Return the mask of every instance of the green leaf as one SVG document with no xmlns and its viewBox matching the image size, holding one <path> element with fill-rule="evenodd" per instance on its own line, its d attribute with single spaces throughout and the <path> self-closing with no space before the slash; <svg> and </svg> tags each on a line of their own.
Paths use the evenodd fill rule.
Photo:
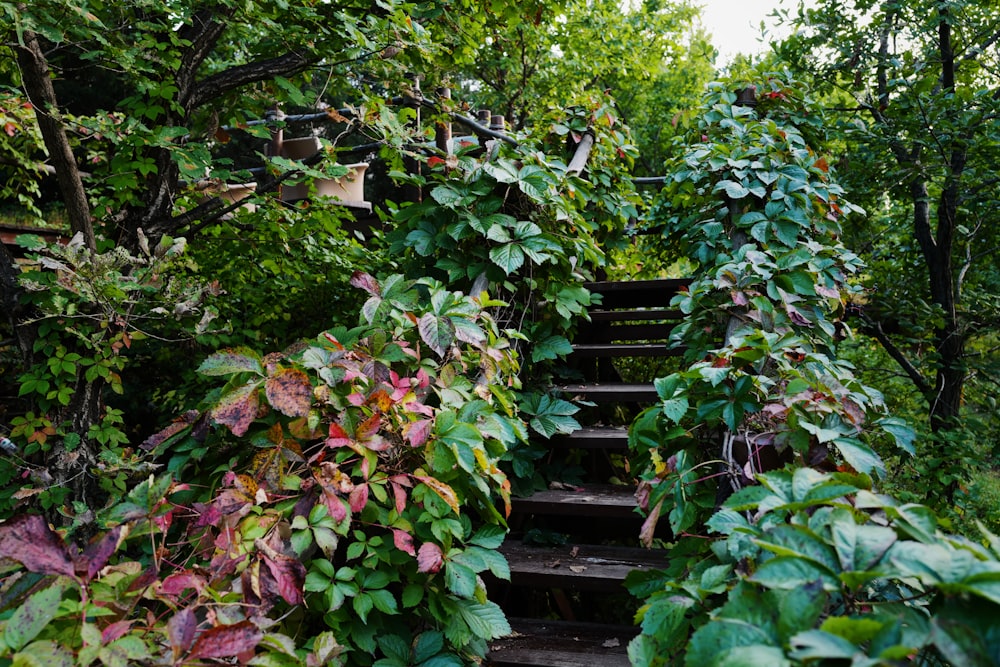
<svg viewBox="0 0 1000 667">
<path fill-rule="evenodd" d="M 713 190 L 716 191 L 723 190 L 730 199 L 741 199 L 747 196 L 750 192 L 748 188 L 742 184 L 734 181 L 725 180 L 718 183 Z"/>
<path fill-rule="evenodd" d="M 716 657 L 716 660 L 712 663 L 712 667 L 761 667 L 765 665 L 769 667 L 789 667 L 793 664 L 787 659 L 782 649 L 774 646 L 758 645 L 750 645 L 731 649 Z"/>
<path fill-rule="evenodd" d="M 446 585 L 449 591 L 462 598 L 471 598 L 474 596 L 476 587 L 476 573 L 470 568 L 464 565 L 450 561 L 445 563 L 445 573 Z"/>
<path fill-rule="evenodd" d="M 227 375 L 242 372 L 249 372 L 264 376 L 264 371 L 259 354 L 253 350 L 243 347 L 239 347 L 218 352 L 211 355 L 204 360 L 196 371 L 203 375 L 214 376 Z"/>
<path fill-rule="evenodd" d="M 749 580 L 770 588 L 785 590 L 807 585 L 816 581 L 822 581 L 825 590 L 839 590 L 840 586 L 839 580 L 833 576 L 829 569 L 812 560 L 794 556 L 777 556 L 762 563 Z"/>
<path fill-rule="evenodd" d="M 33 642 L 15 655 L 12 663 L 12 667 L 70 667 L 74 665 L 73 655 L 67 649 L 53 641 L 46 640 Z"/>
<path fill-rule="evenodd" d="M 540 361 L 556 359 L 560 357 L 565 357 L 573 352 L 573 348 L 568 339 L 560 335 L 553 335 L 534 343 L 532 350 L 532 362 L 536 363 Z"/>
<path fill-rule="evenodd" d="M 852 659 L 861 649 L 843 638 L 821 630 L 809 630 L 794 636 L 791 640 L 791 645 L 793 649 L 792 657 L 801 660 L 832 659 Z"/>
<path fill-rule="evenodd" d="M 492 248 L 489 252 L 490 259 L 508 275 L 515 272 L 524 264 L 525 256 L 524 252 L 518 243 L 508 243 L 503 245 Z"/>
<path fill-rule="evenodd" d="M 831 526 L 832 540 L 843 570 L 848 571 L 866 571 L 874 569 L 897 540 L 896 532 L 888 527 L 873 525 L 857 525 L 850 513 L 845 511 Z"/>
<path fill-rule="evenodd" d="M 434 351 L 440 356 L 444 356 L 454 340 L 455 328 L 451 318 L 438 316 L 433 313 L 426 313 L 418 320 L 418 329 L 422 340 Z"/>
<path fill-rule="evenodd" d="M 15 609 L 13 614 L 8 621 L 4 633 L 4 641 L 12 650 L 17 651 L 33 640 L 57 615 L 63 592 L 63 585 L 56 584 L 34 594 L 21 605 Z"/>
<path fill-rule="evenodd" d="M 885 469 L 881 458 L 868 446 L 855 438 L 837 438 L 833 442 L 840 454 L 849 465 L 859 472 L 866 474 L 874 473 L 881 476 L 885 476 Z"/>
<path fill-rule="evenodd" d="M 511 628 L 503 612 L 494 602 L 476 603 L 460 599 L 458 609 L 461 617 L 475 636 L 484 639 L 497 639 L 511 634 Z"/>
<path fill-rule="evenodd" d="M 914 444 L 916 434 L 914 430 L 905 420 L 895 417 L 886 417 L 881 419 L 877 422 L 886 432 L 893 436 L 896 445 L 912 456 L 916 455 Z"/>
<path fill-rule="evenodd" d="M 685 397 L 667 399 L 662 402 L 661 409 L 666 417 L 675 423 L 679 423 L 686 414 L 689 408 L 689 400 Z"/>
</svg>

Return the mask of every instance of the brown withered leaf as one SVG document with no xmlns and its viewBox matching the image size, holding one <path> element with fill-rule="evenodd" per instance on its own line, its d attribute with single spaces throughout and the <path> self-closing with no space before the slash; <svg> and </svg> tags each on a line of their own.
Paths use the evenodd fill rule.
<svg viewBox="0 0 1000 667">
<path fill-rule="evenodd" d="M 268 401 L 275 409 L 289 417 L 302 417 L 308 415 L 312 399 L 313 388 L 306 373 L 301 370 L 293 368 L 286 368 L 278 370 L 267 378 L 265 382 L 265 390 Z"/>
<path fill-rule="evenodd" d="M 211 412 L 212 418 L 218 423 L 227 426 L 233 434 L 238 437 L 245 435 L 250 425 L 257 415 L 260 405 L 258 394 L 258 383 L 251 383 L 240 387 L 224 396 Z"/>
</svg>

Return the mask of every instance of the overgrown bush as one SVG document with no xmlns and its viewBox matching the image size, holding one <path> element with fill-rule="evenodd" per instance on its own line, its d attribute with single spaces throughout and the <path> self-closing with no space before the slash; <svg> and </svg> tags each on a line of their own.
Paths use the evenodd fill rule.
<svg viewBox="0 0 1000 667">
<path fill-rule="evenodd" d="M 39 517 L 19 517 L 0 526 L 0 554 L 21 564 L 7 569 L 5 603 L 21 605 L 3 623 L 1 652 L 18 664 L 88 664 L 99 658 L 107 664 L 182 664 L 210 658 L 234 658 L 260 665 L 394 664 L 460 665 L 485 653 L 487 640 L 510 632 L 502 611 L 488 600 L 480 572 L 507 578 L 508 566 L 496 549 L 504 537 L 510 484 L 496 465 L 509 446 L 525 437 L 525 426 L 513 413 L 517 363 L 489 311 L 502 304 L 445 290 L 437 282 L 389 277 L 380 283 L 360 272 L 352 282 L 368 294 L 360 327 L 327 331 L 314 342 L 263 356 L 243 347 L 221 351 L 206 358 L 199 372 L 227 380 L 200 411 L 187 412 L 143 445 L 154 454 L 171 455 L 169 470 L 181 471 L 190 459 L 215 460 L 219 465 L 201 489 L 188 477 L 181 484 L 169 473 L 150 477 L 129 492 L 124 501 L 98 512 L 97 521 L 108 529 L 80 553 L 68 534 L 55 534 Z"/>
</svg>

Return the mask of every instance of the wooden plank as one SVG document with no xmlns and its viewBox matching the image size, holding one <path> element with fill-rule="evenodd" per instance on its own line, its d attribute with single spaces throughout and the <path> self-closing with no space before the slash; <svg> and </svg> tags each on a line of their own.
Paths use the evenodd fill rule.
<svg viewBox="0 0 1000 667">
<path fill-rule="evenodd" d="M 608 403 L 619 402 L 634 403 L 653 402 L 659 399 L 652 383 L 629 384 L 625 383 L 596 383 L 594 384 L 585 384 L 563 385 L 556 388 L 571 396 L 578 396 L 597 403 Z"/>
<path fill-rule="evenodd" d="M 508 540 L 499 549 L 507 558 L 511 572 L 511 583 L 516 586 L 543 588 L 555 588 L 607 592 L 622 592 L 625 577 L 634 570 L 649 570 L 667 567 L 666 551 L 628 547 L 593 545 L 571 545 L 556 547 L 549 547 L 526 545 L 521 542 Z"/>
<path fill-rule="evenodd" d="M 619 426 L 610 427 L 585 427 L 567 435 L 555 436 L 546 442 L 551 446 L 584 449 L 607 449 L 620 450 L 627 449 L 628 443 L 628 428 Z"/>
<path fill-rule="evenodd" d="M 611 310 L 601 309 L 587 311 L 592 322 L 650 321 L 665 320 L 678 320 L 683 319 L 684 315 L 680 310 L 672 309 L 661 309 L 652 308 L 646 309 Z"/>
<path fill-rule="evenodd" d="M 555 621 L 542 621 L 516 618 L 510 620 L 513 632 L 511 636 L 491 642 L 486 664 L 495 667 L 531 666 L 540 667 L 628 667 L 627 645 L 638 632 L 637 627 Z"/>
<path fill-rule="evenodd" d="M 671 357 L 682 356 L 686 350 L 679 348 L 673 348 L 665 343 L 591 343 L 587 344 L 572 344 L 573 354 L 579 357 L 589 358 L 602 357 L 618 358 L 639 357 Z"/>
<path fill-rule="evenodd" d="M 642 323 L 614 324 L 606 323 L 582 327 L 577 340 L 582 343 L 596 343 L 601 342 L 605 343 L 631 341 L 667 341 L 675 327 L 674 323 Z"/>
<path fill-rule="evenodd" d="M 567 489 L 550 489 L 537 492 L 526 498 L 514 498 L 512 502 L 514 511 L 529 514 L 564 515 L 642 520 L 642 516 L 634 512 L 637 506 L 633 487 L 589 484 L 584 486 Z"/>
</svg>

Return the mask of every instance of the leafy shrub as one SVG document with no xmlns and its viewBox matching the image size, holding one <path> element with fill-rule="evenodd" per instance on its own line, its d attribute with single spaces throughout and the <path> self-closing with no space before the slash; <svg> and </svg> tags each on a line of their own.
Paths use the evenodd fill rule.
<svg viewBox="0 0 1000 667">
<path fill-rule="evenodd" d="M 679 664 L 703 666 L 840 664 L 865 665 L 929 664 L 994 665 L 1000 659 L 1000 538 L 983 528 L 984 544 L 940 532 L 934 511 L 918 504 L 904 504 L 870 491 L 870 480 L 862 476 L 800 468 L 759 475 L 760 485 L 737 491 L 709 521 L 708 528 L 721 536 L 710 541 L 692 538 L 676 552 L 695 550 L 695 555 L 680 559 L 673 572 L 632 576 L 630 590 L 648 599 L 637 615 L 643 633 L 628 646 L 632 663 L 637 666 Z"/>
<path fill-rule="evenodd" d="M 512 412 L 517 364 L 487 309 L 501 304 L 448 291 L 432 280 L 408 281 L 393 275 L 380 283 L 360 272 L 351 281 L 368 294 L 360 327 L 329 330 L 312 343 L 262 356 L 245 347 L 219 351 L 201 364 L 200 373 L 227 380 L 202 411 L 189 411 L 143 445 L 154 454 L 171 455 L 169 469 L 182 473 L 190 460 L 222 458 L 223 485 L 202 498 L 191 484 L 175 484 L 170 474 L 150 478 L 96 517 L 109 529 L 81 554 L 37 518 L 21 517 L 0 526 L 0 551 L 24 567 L 8 577 L 8 602 L 22 603 L 3 627 L 4 653 L 16 661 L 43 654 L 58 662 L 108 660 L 184 662 L 231 657 L 261 665 L 410 664 L 459 665 L 485 653 L 487 640 L 510 632 L 502 611 L 487 599 L 480 572 L 509 577 L 506 561 L 496 550 L 504 536 L 510 484 L 496 465 L 511 444 L 525 437 L 525 426 Z M 43 605 L 47 612 L 24 619 Z"/>
</svg>

